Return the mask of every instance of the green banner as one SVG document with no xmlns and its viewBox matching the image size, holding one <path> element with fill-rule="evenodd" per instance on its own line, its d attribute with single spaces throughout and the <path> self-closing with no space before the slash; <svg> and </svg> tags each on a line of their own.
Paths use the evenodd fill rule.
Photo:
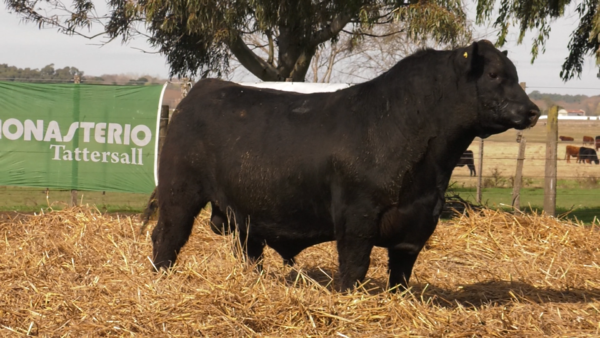
<svg viewBox="0 0 600 338">
<path fill-rule="evenodd" d="M 161 99 L 166 86 L 117 86 L 74 84 L 41 84 L 0 82 L 0 185 L 22 186 L 95 191 L 111 191 L 149 193 L 155 188 L 155 169 Z"/>
</svg>

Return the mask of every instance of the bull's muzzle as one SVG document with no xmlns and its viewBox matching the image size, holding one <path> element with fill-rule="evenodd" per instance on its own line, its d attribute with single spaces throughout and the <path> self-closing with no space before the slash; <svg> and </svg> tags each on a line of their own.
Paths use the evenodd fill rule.
<svg viewBox="0 0 600 338">
<path fill-rule="evenodd" d="M 541 114 L 538 108 L 534 109 L 530 109 L 528 112 L 528 115 L 529 127 L 534 127 L 536 124 Z"/>
</svg>

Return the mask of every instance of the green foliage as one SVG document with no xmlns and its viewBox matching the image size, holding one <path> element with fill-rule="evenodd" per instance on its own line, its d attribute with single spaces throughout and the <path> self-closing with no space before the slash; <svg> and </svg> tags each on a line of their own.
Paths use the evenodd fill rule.
<svg viewBox="0 0 600 338">
<path fill-rule="evenodd" d="M 50 64 L 42 68 L 42 69 L 20 68 L 13 66 L 9 66 L 6 64 L 0 64 L 0 81 L 34 82 L 59 83 L 72 82 L 75 74 L 79 74 L 83 78 L 83 72 L 74 67 L 65 67 L 61 69 L 55 69 L 54 64 Z"/>
<path fill-rule="evenodd" d="M 550 35 L 551 29 L 550 25 L 553 20 L 564 15 L 566 7 L 570 4 L 572 0 L 498 0 L 499 9 L 498 14 L 494 21 L 494 26 L 499 28 L 496 45 L 503 46 L 506 42 L 510 27 L 518 27 L 519 33 L 518 43 L 522 43 L 526 32 L 533 31 L 534 35 L 531 44 L 532 64 L 540 53 L 545 51 L 545 44 Z M 600 64 L 600 13 L 598 13 L 598 0 L 583 0 L 577 5 L 576 12 L 580 19 L 578 27 L 572 32 L 570 41 L 568 45 L 569 55 L 563 64 L 560 75 L 565 82 L 581 74 L 585 55 L 595 55 L 598 63 Z M 476 22 L 480 24 L 492 19 L 497 1 L 493 0 L 477 0 L 477 17 Z"/>
<path fill-rule="evenodd" d="M 428 36 L 440 43 L 456 46 L 458 39 L 469 33 L 465 29 L 465 24 L 467 21 L 466 14 L 463 10 L 460 2 L 447 1 L 443 6 L 441 2 L 420 2 L 412 6 L 404 6 L 396 9 L 394 13 L 396 20 L 405 23 L 405 27 L 406 33 L 411 40 L 417 41 L 424 36 Z"/>
<path fill-rule="evenodd" d="M 378 0 L 366 1 L 335 0 L 331 1 L 283 1 L 263 0 L 222 2 L 214 0 L 201 2 L 197 0 L 189 1 L 182 5 L 171 1 L 159 0 L 147 0 L 139 3 L 131 14 L 144 17 L 152 36 L 149 41 L 166 55 L 172 74 L 182 75 L 200 73 L 202 77 L 211 74 L 220 76 L 228 72 L 230 58 L 232 54 L 252 73 L 263 80 L 278 81 L 291 78 L 295 81 L 303 81 L 311 60 L 319 46 L 330 41 L 335 43 L 343 29 L 352 34 L 365 38 L 364 34 L 374 25 L 389 24 L 394 18 L 407 22 L 407 30 L 415 41 L 429 37 L 440 42 L 453 41 L 466 32 L 466 19 L 461 7 L 454 1 L 431 1 L 427 5 L 396 3 Z M 247 38 L 253 34 L 267 45 L 270 51 L 261 57 L 248 48 Z M 121 14 L 125 11 L 114 11 L 108 30 L 114 36 L 123 30 Z M 120 0 L 119 7 L 125 9 L 131 2 Z"/>
<path fill-rule="evenodd" d="M 96 17 L 92 0 L 75 0 L 71 9 L 60 0 L 44 2 L 33 0 L 4 0 L 9 8 L 25 20 L 34 22 L 38 25 L 58 27 L 62 33 L 85 35 L 79 30 L 85 30 L 93 23 L 97 22 L 105 27 L 105 32 L 111 40 L 119 37 L 126 41 L 140 35 L 138 29 L 142 24 L 149 33 L 148 41 L 165 55 L 172 75 L 185 76 L 222 76 L 230 70 L 229 61 L 233 55 L 239 63 L 259 78 L 266 81 L 280 81 L 288 78 L 303 82 L 315 52 L 325 44 L 338 42 L 340 34 L 350 34 L 358 40 L 375 38 L 372 33 L 372 27 L 391 25 L 398 19 L 402 25 L 393 34 L 407 34 L 412 42 L 420 43 L 425 40 L 430 40 L 438 44 L 453 45 L 462 38 L 471 36 L 461 0 L 400 1 L 394 0 L 195 0 L 182 1 L 178 0 L 108 0 L 109 14 L 105 17 Z M 47 15 L 48 12 L 66 12 L 67 16 Z"/>
<path fill-rule="evenodd" d="M 93 24 L 99 24 L 107 30 L 97 35 L 107 35 L 110 40 L 121 37 L 124 42 L 142 35 L 166 57 L 172 75 L 185 76 L 222 76 L 230 71 L 229 60 L 234 56 L 244 67 L 264 81 L 280 81 L 288 78 L 303 82 L 315 52 L 325 44 L 338 42 L 340 34 L 351 34 L 355 42 L 373 38 L 372 28 L 389 25 L 395 20 L 400 23 L 398 30 L 391 34 L 406 34 L 411 44 L 428 40 L 451 47 L 466 37 L 470 38 L 470 31 L 462 0 L 322 0 L 137 0 L 108 0 L 108 16 L 97 16 L 93 0 L 73 0 L 69 5 L 60 1 L 4 0 L 8 8 L 26 21 L 34 22 L 40 27 L 49 26 L 58 28 L 62 33 L 96 37 L 84 35 Z M 512 27 L 518 28 L 518 42 L 522 43 L 527 31 L 532 31 L 531 52 L 533 63 L 539 54 L 545 52 L 545 44 L 551 33 L 551 22 L 565 14 L 565 9 L 572 0 L 476 0 L 476 23 L 493 22 L 498 29 L 496 46 L 503 46 Z M 581 74 L 585 55 L 594 55 L 600 65 L 600 14 L 598 10 L 598 0 L 583 0 L 577 3 L 576 12 L 580 19 L 578 27 L 573 31 L 568 45 L 569 55 L 563 64 L 560 76 L 566 81 Z M 140 33 L 139 26 L 144 26 L 150 36 Z"/>
</svg>

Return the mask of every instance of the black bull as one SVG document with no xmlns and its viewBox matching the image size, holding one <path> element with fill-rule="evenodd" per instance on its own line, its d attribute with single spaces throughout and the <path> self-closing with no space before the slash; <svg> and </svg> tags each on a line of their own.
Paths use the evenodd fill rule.
<svg viewBox="0 0 600 338">
<path fill-rule="evenodd" d="M 598 165 L 600 162 L 597 155 L 596 151 L 592 148 L 580 147 L 579 150 L 579 155 L 577 161 L 579 163 L 586 163 L 590 164 L 593 162 Z"/>
<path fill-rule="evenodd" d="M 522 129 L 535 125 L 540 112 L 519 85 L 515 66 L 505 55 L 485 40 L 451 51 L 422 50 L 404 59 L 384 74 L 370 81 L 331 93 L 302 94 L 240 86 L 233 83 L 212 79 L 199 81 L 180 104 L 172 118 L 160 160 L 158 193 L 159 219 L 152 233 L 154 266 L 158 269 L 171 267 L 190 235 L 194 218 L 209 201 L 213 205 L 213 228 L 219 228 L 227 222 L 224 211 L 231 210 L 244 252 L 252 262 L 260 260 L 265 244 L 271 247 L 290 263 L 305 248 L 327 241 L 336 240 L 339 259 L 341 289 L 346 290 L 365 278 L 370 262 L 370 253 L 374 246 L 387 247 L 389 255 L 389 286 L 407 286 L 417 256 L 436 227 L 452 171 L 461 156 L 476 136 L 485 137 L 513 128 Z"/>
<path fill-rule="evenodd" d="M 462 167 L 466 165 L 469 168 L 470 172 L 470 176 L 476 176 L 476 172 L 474 163 L 474 159 L 473 152 L 470 150 L 466 150 L 457 162 L 456 167 Z"/>
</svg>

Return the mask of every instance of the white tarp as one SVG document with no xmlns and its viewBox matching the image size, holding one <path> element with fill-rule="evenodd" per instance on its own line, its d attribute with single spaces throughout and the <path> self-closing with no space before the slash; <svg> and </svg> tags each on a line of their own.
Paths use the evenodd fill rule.
<svg viewBox="0 0 600 338">
<path fill-rule="evenodd" d="M 600 121 L 600 116 L 569 116 L 559 115 L 557 120 L 569 120 L 588 121 Z M 539 120 L 548 119 L 547 115 L 540 116 Z"/>
<path fill-rule="evenodd" d="M 284 91 L 288 91 L 302 93 L 329 92 L 333 92 L 338 90 L 347 88 L 351 86 L 351 84 L 335 83 L 336 84 L 328 83 L 317 83 L 295 82 L 257 82 L 255 83 L 239 83 L 240 85 L 247 86 L 272 89 Z"/>
</svg>

